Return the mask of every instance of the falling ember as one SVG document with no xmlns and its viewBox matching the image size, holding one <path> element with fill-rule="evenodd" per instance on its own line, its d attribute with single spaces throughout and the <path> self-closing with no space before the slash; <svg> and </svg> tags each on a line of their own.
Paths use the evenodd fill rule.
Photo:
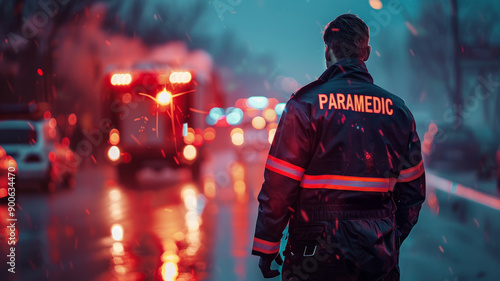
<svg viewBox="0 0 500 281">
<path fill-rule="evenodd" d="M 378 51 L 374 52 L 378 55 L 377 56 L 381 57 L 379 56 L 381 56 L 379 52 Z"/>
<path fill-rule="evenodd" d="M 443 250 L 442 246 L 439 246 L 440 251 L 443 253 L 444 253 L 444 248 Z"/>
<path fill-rule="evenodd" d="M 308 222 L 309 220 L 309 219 L 305 211 L 304 210 L 300 210 L 302 211 L 300 212 L 302 217 L 303 217 L 304 221 Z"/>
<path fill-rule="evenodd" d="M 43 71 L 40 69 L 38 69 L 37 72 L 39 76 L 43 76 Z"/>
<path fill-rule="evenodd" d="M 208 115 L 210 113 L 206 111 L 205 111 L 192 108 L 189 108 L 190 111 L 202 114 L 204 114 Z"/>
<path fill-rule="evenodd" d="M 412 56 L 416 56 L 415 55 L 412 49 L 409 50 Z"/>
<path fill-rule="evenodd" d="M 478 228 L 479 226 L 480 228 L 480 225 L 477 219 L 475 218 L 474 217 L 474 221 Z"/>
<path fill-rule="evenodd" d="M 105 40 L 105 42 L 109 47 L 111 45 L 109 41 L 107 40 Z"/>
<path fill-rule="evenodd" d="M 140 146 L 141 144 L 139 140 L 132 134 L 130 134 L 131 138 Z"/>
<path fill-rule="evenodd" d="M 91 158 L 94 163 L 97 164 L 96 158 L 93 156 L 95 155 L 91 155 Z"/>
<path fill-rule="evenodd" d="M 405 22 L 406 26 L 414 36 L 418 36 L 418 32 L 417 31 L 414 27 L 410 22 L 407 21 Z"/>
<path fill-rule="evenodd" d="M 90 213 L 88 209 L 85 209 L 85 212 L 90 215 Z"/>
</svg>

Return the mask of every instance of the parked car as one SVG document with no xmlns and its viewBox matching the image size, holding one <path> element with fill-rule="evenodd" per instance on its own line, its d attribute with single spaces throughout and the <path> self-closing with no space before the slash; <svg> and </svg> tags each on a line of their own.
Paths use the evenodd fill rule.
<svg viewBox="0 0 500 281">
<path fill-rule="evenodd" d="M 76 169 L 74 153 L 66 146 L 58 142 L 58 135 L 55 119 L 48 120 L 6 120 L 0 121 L 0 144 L 8 155 L 16 161 L 18 169 L 18 176 L 16 184 L 16 188 L 34 187 L 32 186 L 41 187 L 46 190 L 53 191 L 60 186 L 71 187 L 74 180 L 74 176 Z"/>
</svg>

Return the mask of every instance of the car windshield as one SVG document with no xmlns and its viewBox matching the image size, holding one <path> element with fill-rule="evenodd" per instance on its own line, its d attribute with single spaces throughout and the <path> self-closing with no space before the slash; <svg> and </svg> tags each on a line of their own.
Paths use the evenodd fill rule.
<svg viewBox="0 0 500 281">
<path fill-rule="evenodd" d="M 37 136 L 36 131 L 29 129 L 0 129 L 0 144 L 32 144 L 36 143 L 37 139 Z"/>
</svg>

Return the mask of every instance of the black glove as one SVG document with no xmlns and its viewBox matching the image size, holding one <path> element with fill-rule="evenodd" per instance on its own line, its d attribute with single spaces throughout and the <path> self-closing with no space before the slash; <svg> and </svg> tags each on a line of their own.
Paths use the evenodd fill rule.
<svg viewBox="0 0 500 281">
<path fill-rule="evenodd" d="M 283 263 L 283 261 L 279 253 L 278 255 L 277 253 L 276 257 L 268 256 L 261 256 L 259 262 L 259 267 L 265 279 L 266 278 L 273 278 L 280 275 L 280 272 L 277 270 L 271 270 L 271 264 L 273 260 L 275 260 L 277 264 L 281 266 Z"/>
</svg>

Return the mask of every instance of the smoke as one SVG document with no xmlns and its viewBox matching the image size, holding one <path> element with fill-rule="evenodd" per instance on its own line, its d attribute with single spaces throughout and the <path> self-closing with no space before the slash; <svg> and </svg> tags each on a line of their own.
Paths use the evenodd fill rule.
<svg viewBox="0 0 500 281">
<path fill-rule="evenodd" d="M 132 37 L 106 31 L 105 20 L 108 9 L 105 4 L 98 4 L 91 7 L 79 18 L 59 28 L 56 41 L 56 46 L 53 51 L 54 57 L 54 73 L 57 81 L 58 101 L 61 107 L 65 107 L 68 103 L 79 104 L 79 112 L 88 112 L 95 116 L 99 116 L 99 109 L 95 105 L 101 101 L 101 90 L 103 75 L 114 68 L 129 69 L 134 65 L 140 63 L 159 63 L 182 69 L 188 69 L 197 71 L 198 77 L 209 79 L 214 65 L 211 56 L 203 50 L 190 50 L 185 42 L 177 41 L 151 46 L 147 46 L 142 39 L 136 36 Z"/>
</svg>

